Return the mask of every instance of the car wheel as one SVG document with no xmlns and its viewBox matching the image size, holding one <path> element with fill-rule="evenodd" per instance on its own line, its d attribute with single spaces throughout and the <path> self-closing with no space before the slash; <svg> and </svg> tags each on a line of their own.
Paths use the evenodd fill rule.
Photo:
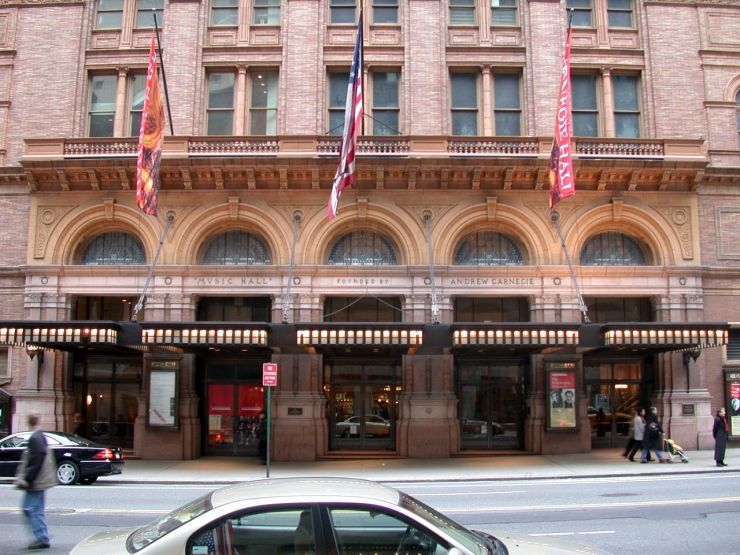
<svg viewBox="0 0 740 555">
<path fill-rule="evenodd" d="M 75 484 L 79 479 L 79 470 L 76 464 L 71 461 L 64 461 L 57 465 L 57 475 L 59 483 L 63 485 L 68 485 Z"/>
<path fill-rule="evenodd" d="M 94 477 L 89 477 L 81 478 L 80 481 L 81 484 L 88 485 L 94 483 L 99 478 L 96 476 L 92 476 Z"/>
</svg>

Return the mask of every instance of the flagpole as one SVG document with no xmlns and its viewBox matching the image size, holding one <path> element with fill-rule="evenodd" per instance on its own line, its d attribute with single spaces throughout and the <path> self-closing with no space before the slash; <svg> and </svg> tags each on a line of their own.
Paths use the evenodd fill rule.
<svg viewBox="0 0 740 555">
<path fill-rule="evenodd" d="M 131 319 L 131 323 L 136 323 L 138 318 L 138 313 L 142 310 L 146 294 L 151 281 L 163 247 L 164 240 L 175 217 L 174 211 L 168 211 L 166 215 L 166 224 L 161 234 L 157 251 L 150 267 L 150 269 L 143 287 L 142 292 L 135 306 Z"/>
<path fill-rule="evenodd" d="M 569 175 L 570 179 L 569 188 L 566 197 L 575 194 L 575 169 L 572 164 L 571 154 L 573 145 L 570 82 L 570 52 L 572 19 L 574 10 L 570 8 L 568 18 L 568 24 L 566 34 L 566 47 L 559 94 L 558 110 L 563 110 L 563 96 L 564 84 L 567 85 L 567 117 L 566 122 L 562 129 L 567 135 L 568 144 L 559 145 L 557 122 L 553 142 L 553 149 L 550 162 L 551 180 L 550 219 L 555 228 L 568 265 L 570 276 L 575 288 L 576 296 L 583 319 L 586 324 L 590 323 L 587 308 L 582 295 L 570 254 L 566 246 L 565 240 L 560 225 L 560 214 L 555 208 L 562 195 L 562 174 Z M 565 171 L 561 170 L 560 158 L 564 151 L 566 156 Z M 559 120 L 556 113 L 556 122 Z"/>
<path fill-rule="evenodd" d="M 361 54 L 360 58 L 361 72 L 360 78 L 361 84 L 361 89 L 364 95 L 365 88 L 364 77 L 364 70 L 365 66 L 364 61 L 364 43 L 361 46 Z M 364 11 L 364 6 L 361 2 L 360 15 L 358 25 L 362 26 L 364 21 L 363 15 Z M 365 114 L 363 110 L 363 117 L 361 123 L 361 130 L 360 134 L 363 135 L 365 134 L 364 124 L 365 120 Z M 362 29 L 362 36 L 364 42 L 364 29 Z"/>
<path fill-rule="evenodd" d="M 158 53 L 161 67 L 164 92 L 167 109 L 170 131 L 172 136 L 174 136 L 174 130 L 169 97 L 164 63 L 161 46 L 156 14 L 156 10 L 152 9 Z"/>
</svg>

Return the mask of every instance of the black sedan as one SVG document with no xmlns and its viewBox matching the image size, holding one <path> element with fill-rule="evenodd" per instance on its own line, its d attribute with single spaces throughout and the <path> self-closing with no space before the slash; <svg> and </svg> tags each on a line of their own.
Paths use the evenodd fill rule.
<svg viewBox="0 0 740 555">
<path fill-rule="evenodd" d="M 60 483 L 64 485 L 68 485 L 77 483 L 90 484 L 96 481 L 98 477 L 108 475 L 121 474 L 124 462 L 122 452 L 119 447 L 107 447 L 78 436 L 61 432 L 44 432 L 48 446 L 54 454 L 57 467 L 57 476 Z M 26 431 L 7 436 L 0 441 L 0 477 L 13 477 L 32 432 Z"/>
</svg>

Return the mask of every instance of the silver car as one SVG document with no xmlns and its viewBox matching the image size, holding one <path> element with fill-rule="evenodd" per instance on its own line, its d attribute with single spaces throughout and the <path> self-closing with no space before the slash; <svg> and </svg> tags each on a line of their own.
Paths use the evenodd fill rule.
<svg viewBox="0 0 740 555">
<path fill-rule="evenodd" d="M 107 555 L 139 553 L 143 555 L 284 555 L 289 554 L 336 555 L 436 555 L 597 554 L 605 552 L 572 543 L 506 535 L 497 538 L 486 533 L 470 531 L 414 498 L 395 489 L 370 481 L 340 478 L 289 478 L 258 480 L 215 490 L 141 528 L 98 533 L 82 541 L 71 551 L 71 555 Z"/>
</svg>

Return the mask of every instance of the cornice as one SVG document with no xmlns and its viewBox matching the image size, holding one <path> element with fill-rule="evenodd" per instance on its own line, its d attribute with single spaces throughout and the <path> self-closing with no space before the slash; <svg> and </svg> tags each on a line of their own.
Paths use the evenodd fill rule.
<svg viewBox="0 0 740 555">
<path fill-rule="evenodd" d="M 84 5 L 86 0 L 0 0 L 0 7 L 25 7 L 45 5 L 49 6 L 58 5 Z"/>
<path fill-rule="evenodd" d="M 699 7 L 700 6 L 728 6 L 737 8 L 738 6 L 737 0 L 646 0 L 644 5 L 686 5 Z"/>
</svg>

